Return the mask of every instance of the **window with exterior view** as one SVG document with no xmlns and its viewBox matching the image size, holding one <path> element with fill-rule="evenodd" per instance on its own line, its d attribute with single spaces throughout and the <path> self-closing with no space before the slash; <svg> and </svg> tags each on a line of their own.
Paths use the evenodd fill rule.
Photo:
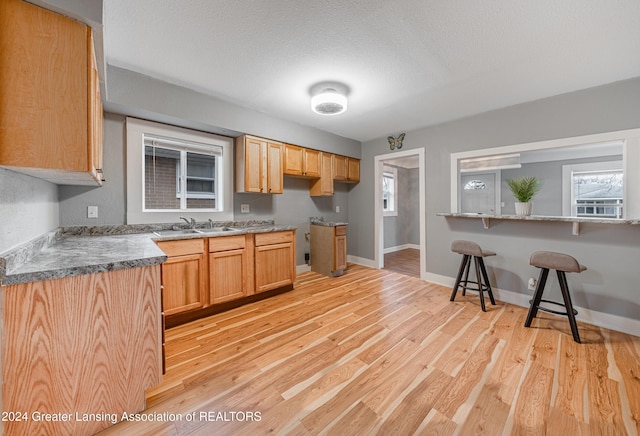
<svg viewBox="0 0 640 436">
<path fill-rule="evenodd" d="M 218 147 L 145 136 L 144 141 L 144 210 L 219 210 L 217 195 L 219 186 L 219 163 L 222 150 Z"/>
<path fill-rule="evenodd" d="M 574 216 L 583 217 L 623 218 L 623 174 L 622 170 L 608 170 L 606 171 L 593 171 L 573 172 L 572 179 L 573 204 Z"/>
</svg>

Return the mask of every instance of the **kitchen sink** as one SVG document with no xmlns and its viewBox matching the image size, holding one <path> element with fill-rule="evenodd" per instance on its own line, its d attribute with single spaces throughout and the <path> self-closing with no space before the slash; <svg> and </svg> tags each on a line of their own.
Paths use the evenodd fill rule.
<svg viewBox="0 0 640 436">
<path fill-rule="evenodd" d="M 181 235 L 198 234 L 202 234 L 203 232 L 202 230 L 198 229 L 181 229 L 177 230 L 173 230 L 153 231 L 153 233 L 157 236 L 176 236 Z"/>
<path fill-rule="evenodd" d="M 160 237 L 165 236 L 176 236 L 198 234 L 205 235 L 214 233 L 229 232 L 236 232 L 239 230 L 234 228 L 228 227 L 212 227 L 214 228 L 190 229 L 182 229 L 170 230 L 152 231 L 155 235 Z"/>
</svg>

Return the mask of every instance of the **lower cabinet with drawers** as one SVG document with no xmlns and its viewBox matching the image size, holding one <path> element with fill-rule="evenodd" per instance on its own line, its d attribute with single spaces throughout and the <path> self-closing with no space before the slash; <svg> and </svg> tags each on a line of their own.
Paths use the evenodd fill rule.
<svg viewBox="0 0 640 436">
<path fill-rule="evenodd" d="M 284 291 L 292 289 L 295 281 L 295 230 L 288 230 L 265 233 L 252 233 L 236 235 L 165 241 L 157 241 L 157 245 L 167 254 L 168 260 L 162 265 L 163 301 L 167 328 L 259 299 L 258 294 L 270 291 Z"/>
</svg>

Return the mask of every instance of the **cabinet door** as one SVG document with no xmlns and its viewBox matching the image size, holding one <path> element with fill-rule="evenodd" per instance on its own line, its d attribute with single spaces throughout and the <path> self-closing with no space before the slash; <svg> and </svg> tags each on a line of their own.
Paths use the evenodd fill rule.
<svg viewBox="0 0 640 436">
<path fill-rule="evenodd" d="M 319 151 L 311 149 L 303 149 L 303 175 L 310 177 L 320 177 L 321 173 L 321 162 L 320 157 L 321 153 Z"/>
<path fill-rule="evenodd" d="M 245 249 L 232 250 L 210 253 L 209 258 L 209 281 L 210 303 L 215 304 L 238 299 L 246 296 L 246 280 L 247 258 Z"/>
<path fill-rule="evenodd" d="M 91 116 L 89 124 L 90 136 L 90 140 L 89 149 L 90 153 L 89 164 L 89 170 L 96 181 L 101 185 L 104 179 L 103 174 L 103 108 L 101 100 L 98 71 L 95 56 L 93 39 L 91 31 L 89 32 L 88 39 L 88 46 L 90 63 L 90 89 L 89 89 Z"/>
<path fill-rule="evenodd" d="M 0 165 L 16 167 L 16 170 L 57 183 L 70 184 L 94 184 L 95 174 L 91 167 L 93 161 L 92 150 L 92 93 L 90 52 L 91 28 L 67 17 L 20 0 L 2 0 L 0 4 L 0 104 L 0 144 L 11 144 L 11 147 L 0 147 Z"/>
<path fill-rule="evenodd" d="M 354 183 L 359 183 L 360 179 L 360 159 L 348 158 L 348 168 L 347 181 Z"/>
<path fill-rule="evenodd" d="M 267 192 L 271 194 L 279 194 L 283 193 L 283 158 L 282 145 L 274 143 L 268 142 L 266 146 L 267 150 L 267 175 L 268 173 L 267 182 Z"/>
<path fill-rule="evenodd" d="M 262 164 L 266 162 L 266 153 L 264 141 L 255 138 L 247 137 L 245 140 L 245 166 L 244 170 L 245 184 L 244 192 L 249 192 L 262 193 L 266 188 L 266 175 Z"/>
<path fill-rule="evenodd" d="M 287 242 L 278 244 L 259 246 L 255 247 L 255 268 L 256 292 L 262 292 L 293 284 L 295 279 L 295 250 L 293 242 Z"/>
<path fill-rule="evenodd" d="M 310 196 L 332 196 L 334 192 L 333 187 L 332 160 L 332 155 L 329 153 L 320 152 L 321 168 L 321 174 L 319 180 L 312 180 L 310 184 Z"/>
<path fill-rule="evenodd" d="M 302 147 L 297 146 L 289 144 L 284 144 L 284 167 L 283 171 L 285 175 L 299 176 L 303 176 L 303 151 Z"/>
<path fill-rule="evenodd" d="M 333 155 L 332 158 L 333 176 L 334 180 L 345 181 L 347 178 L 348 165 L 347 162 L 347 157 L 338 155 Z"/>
<path fill-rule="evenodd" d="M 171 257 L 162 265 L 163 296 L 163 300 L 165 315 L 170 315 L 200 308 L 206 304 L 206 283 L 204 279 L 205 265 L 205 256 L 201 254 L 190 255 Z"/>
<path fill-rule="evenodd" d="M 341 235 L 339 236 L 335 236 L 334 243 L 334 271 L 345 270 L 347 266 L 347 235 Z"/>
</svg>

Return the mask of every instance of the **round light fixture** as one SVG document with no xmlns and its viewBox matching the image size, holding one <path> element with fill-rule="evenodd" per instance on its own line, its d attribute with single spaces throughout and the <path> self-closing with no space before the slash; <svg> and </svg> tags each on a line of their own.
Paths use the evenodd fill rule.
<svg viewBox="0 0 640 436">
<path fill-rule="evenodd" d="M 345 112 L 347 109 L 347 97 L 334 88 L 330 87 L 322 89 L 320 92 L 312 96 L 311 101 L 311 109 L 315 112 L 322 115 L 336 115 Z"/>
</svg>

